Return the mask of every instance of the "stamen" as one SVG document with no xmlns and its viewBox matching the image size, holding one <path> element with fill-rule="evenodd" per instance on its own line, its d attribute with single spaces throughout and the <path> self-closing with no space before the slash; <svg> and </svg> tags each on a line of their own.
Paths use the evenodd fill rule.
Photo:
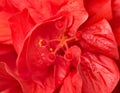
<svg viewBox="0 0 120 93">
<path fill-rule="evenodd" d="M 55 54 L 51 53 L 49 55 L 49 59 L 54 60 L 55 58 Z"/>
<path fill-rule="evenodd" d="M 75 39 L 75 37 L 71 37 L 67 39 L 66 38 L 66 42 L 70 41 Z"/>
<path fill-rule="evenodd" d="M 46 44 L 48 43 L 44 40 L 39 40 L 39 45 L 40 47 L 48 45 Z"/>
<path fill-rule="evenodd" d="M 49 52 L 53 52 L 53 48 L 48 49 L 51 51 Z"/>
<path fill-rule="evenodd" d="M 68 46 L 66 42 L 65 41 L 65 45 L 64 43 L 66 50 L 68 50 Z"/>
</svg>

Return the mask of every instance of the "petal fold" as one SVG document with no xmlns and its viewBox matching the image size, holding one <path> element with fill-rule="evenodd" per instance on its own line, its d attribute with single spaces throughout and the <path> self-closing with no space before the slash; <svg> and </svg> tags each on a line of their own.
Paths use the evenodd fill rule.
<svg viewBox="0 0 120 93">
<path fill-rule="evenodd" d="M 90 53 L 91 52 L 83 52 L 81 57 L 80 70 L 81 75 L 83 82 L 83 84 L 82 93 L 89 93 L 87 92 L 92 93 L 111 93 L 117 84 L 119 80 L 120 76 L 119 78 L 120 74 L 119 76 L 119 71 L 116 64 L 115 64 L 114 60 L 111 59 L 103 55 Z"/>
<path fill-rule="evenodd" d="M 104 20 L 102 20 L 95 24 L 85 29 L 82 33 L 82 38 L 80 42 L 80 44 L 82 47 L 83 48 L 87 50 L 91 51 L 95 53 L 101 53 L 107 56 L 117 59 L 119 58 L 118 50 L 116 41 L 113 32 L 112 34 L 112 30 L 109 24 L 106 20 L 102 19 Z"/>
</svg>

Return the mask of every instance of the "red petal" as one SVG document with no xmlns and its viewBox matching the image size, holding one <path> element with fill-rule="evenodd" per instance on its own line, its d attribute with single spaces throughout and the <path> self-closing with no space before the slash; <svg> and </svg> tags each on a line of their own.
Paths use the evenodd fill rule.
<svg viewBox="0 0 120 93">
<path fill-rule="evenodd" d="M 29 2 L 25 0 L 18 0 L 20 1 L 16 0 L 10 0 L 11 3 L 17 8 L 22 11 L 25 7 L 26 8 L 29 10 L 30 14 L 37 24 L 38 23 L 39 23 L 46 19 L 50 18 L 50 17 L 54 16 L 59 9 L 61 5 L 67 2 L 67 0 L 61 0 L 59 3 L 54 0 L 48 0 L 44 1 L 46 0 L 42 1 L 44 0 L 39 0 L 35 1 L 29 0 Z"/>
<path fill-rule="evenodd" d="M 69 72 L 70 71 L 71 71 L 69 75 L 66 77 L 65 78 L 62 86 L 60 90 L 60 93 L 67 93 L 65 92 L 74 93 L 81 93 L 82 81 L 80 76 L 78 72 L 77 71 L 77 67 L 80 61 L 80 58 L 81 52 L 80 48 L 76 46 L 73 46 L 67 50 L 65 54 L 71 53 L 70 54 L 72 55 L 72 59 L 71 60 L 67 59 L 66 60 L 66 65 L 60 67 L 62 68 L 69 67 L 67 68 Z M 61 74 L 59 73 L 57 74 L 61 75 L 63 73 L 61 71 Z M 59 62 L 58 66 L 60 64 Z M 66 69 L 65 71 L 67 71 Z"/>
<path fill-rule="evenodd" d="M 1 0 L 0 5 L 0 10 L 6 11 L 8 13 L 14 13 L 19 11 L 14 7 L 10 1 L 11 0 Z"/>
<path fill-rule="evenodd" d="M 11 33 L 8 21 L 8 19 L 10 16 L 10 14 L 5 12 L 0 11 L 0 43 L 7 44 L 5 43 L 10 44 L 12 43 L 11 38 Z"/>
<path fill-rule="evenodd" d="M 25 40 L 24 45 L 19 55 L 18 54 L 17 63 L 17 67 L 20 78 L 21 77 L 24 79 L 29 79 L 30 78 L 29 73 L 26 62 L 26 56 L 27 46 L 28 40 Z"/>
<path fill-rule="evenodd" d="M 15 52 L 16 51 L 11 50 L 13 51 L 9 51 L 8 53 L 8 50 L 5 54 L 1 54 L 0 57 L 0 62 L 3 62 L 7 64 L 12 70 L 16 70 L 16 60 L 17 56 Z"/>
<path fill-rule="evenodd" d="M 43 79 L 50 74 L 53 68 L 51 65 L 53 64 L 53 60 L 52 62 L 49 58 L 50 50 L 49 51 L 50 45 L 49 40 L 54 39 L 62 32 L 58 30 L 57 29 L 55 26 L 55 22 L 51 22 L 51 21 L 49 22 L 44 23 L 46 24 L 42 24 L 36 27 L 33 32 L 32 35 L 31 34 L 27 47 L 28 45 L 27 50 L 27 58 L 26 56 L 27 60 L 27 63 L 30 71 L 32 71 L 32 73 L 36 73 L 36 74 L 33 74 L 36 78 L 37 76 L 40 77 L 38 76 L 42 77 L 38 79 L 41 80 Z M 44 40 L 48 42 L 46 43 L 49 45 L 44 46 L 40 46 L 39 43 L 40 40 Z M 42 74 L 38 74 L 36 72 L 40 73 Z M 49 71 L 50 73 L 48 73 Z"/>
<path fill-rule="evenodd" d="M 45 89 L 45 86 L 44 89 L 41 85 L 34 82 L 30 79 L 28 80 L 21 80 L 22 88 L 23 88 L 23 92 L 21 93 L 54 93 L 49 91 L 51 90 L 48 89 Z M 50 80 L 51 83 L 49 84 L 52 84 L 52 82 Z M 18 92 L 17 91 L 17 93 L 18 93 Z"/>
<path fill-rule="evenodd" d="M 99 14 L 103 15 L 103 13 L 107 12 L 105 13 L 108 14 L 103 16 L 109 19 L 110 17 L 111 19 L 111 13 L 112 15 L 111 11 L 112 13 L 111 8 L 111 0 L 94 0 L 88 1 L 90 0 L 84 0 L 85 6 L 85 7 L 87 10 L 90 16 L 97 15 L 95 14 Z M 105 10 L 106 8 L 107 10 L 108 11 Z M 99 8 L 99 12 L 98 10 Z M 99 2 L 99 3 L 98 4 L 98 2 Z"/>
<path fill-rule="evenodd" d="M 34 23 L 29 14 L 27 10 L 23 10 L 23 12 L 21 12 L 11 17 L 9 20 L 12 31 L 12 37 L 14 46 L 17 52 L 18 54 L 21 48 L 26 35 L 27 35 L 27 34 L 31 29 L 34 25 Z"/>
<path fill-rule="evenodd" d="M 68 4 L 66 4 L 63 6 L 62 6 L 60 11 L 68 11 L 74 18 L 72 28 L 71 26 L 69 34 L 71 35 L 75 35 L 76 32 L 80 25 L 82 24 L 87 20 L 88 16 L 88 15 L 84 7 L 83 0 L 70 0 L 66 3 Z"/>
<path fill-rule="evenodd" d="M 80 68 L 80 72 L 82 77 L 83 83 L 83 87 L 82 92 L 85 93 L 111 93 L 117 84 L 119 80 L 120 76 L 119 78 L 119 71 L 117 67 L 117 66 L 113 60 L 105 56 L 101 55 L 94 54 L 87 52 L 83 52 L 81 59 Z"/>
<path fill-rule="evenodd" d="M 9 69 L 8 68 L 6 64 L 2 62 L 0 62 L 0 83 L 1 81 L 0 86 L 0 91 L 3 91 L 7 89 L 10 90 L 15 90 L 11 92 L 14 93 L 16 93 L 16 91 L 15 91 L 17 87 L 17 92 L 20 93 L 22 93 L 21 87 L 18 82 L 13 76 L 13 75 Z M 4 92 L 7 93 L 12 93 L 10 92 Z M 19 90 L 19 91 L 18 92 L 18 90 Z"/>
<path fill-rule="evenodd" d="M 47 57 L 45 56 L 49 54 L 48 52 L 50 47 L 45 46 L 41 47 L 39 43 L 40 40 L 44 40 L 47 41 L 48 45 L 50 44 L 48 43 L 50 39 L 52 39 L 58 36 L 60 36 L 58 35 L 62 32 L 60 31 L 57 29 L 56 30 L 55 23 L 56 22 L 49 21 L 47 22 L 46 22 L 42 24 L 37 25 L 31 32 L 32 33 L 29 33 L 29 36 L 28 34 L 24 43 L 24 45 L 20 54 L 17 61 L 18 61 L 18 68 L 20 71 L 20 73 L 24 73 L 25 76 L 25 72 L 29 72 L 26 70 L 27 66 L 26 61 L 26 57 L 23 57 L 27 55 L 26 54 L 27 52 L 28 63 L 35 64 L 37 64 L 34 62 L 38 62 L 39 64 L 38 60 L 39 61 L 38 59 L 39 57 L 41 61 L 42 52 L 43 53 L 47 54 L 45 55 L 43 55 L 43 56 Z M 46 61 L 46 59 L 43 59 L 43 61 L 47 62 L 48 59 L 49 61 L 48 57 Z M 49 46 L 54 46 L 54 48 L 57 48 L 54 45 L 54 42 L 52 45 Z M 33 35 L 30 36 L 30 34 L 31 34 Z M 59 44 L 57 43 L 55 43 L 55 44 Z M 58 19 L 53 19 L 56 20 Z M 45 66 L 47 65 L 46 63 Z M 58 18 L 59 20 L 59 17 Z M 32 55 L 34 56 L 31 56 Z M 43 63 L 44 65 L 44 62 Z M 50 63 L 51 65 L 51 62 Z"/>
<path fill-rule="evenodd" d="M 117 27 L 113 30 L 114 32 L 112 33 L 114 33 L 118 46 L 120 46 L 120 26 L 118 29 Z"/>
<path fill-rule="evenodd" d="M 84 27 L 89 26 L 103 19 L 103 18 L 107 18 L 105 19 L 110 20 L 112 17 L 111 0 L 94 0 L 88 1 L 90 0 L 85 0 L 85 7 L 90 15 L 90 17 L 87 22 L 82 26 Z M 98 10 L 99 8 L 99 12 Z"/>
<path fill-rule="evenodd" d="M 55 79 L 55 83 L 57 87 L 61 84 L 62 84 L 63 81 L 67 75 L 69 71 L 70 63 L 66 61 L 64 61 L 66 60 L 62 58 L 64 57 L 57 57 L 55 61 L 54 71 Z"/>
<path fill-rule="evenodd" d="M 116 40 L 118 44 L 119 47 L 120 45 L 120 1 L 118 0 L 112 0 L 112 7 L 113 11 L 112 9 L 113 15 L 112 24 L 111 22 L 112 26 L 115 36 Z"/>
<path fill-rule="evenodd" d="M 71 73 L 66 77 L 60 90 L 60 93 L 81 93 L 82 85 L 82 80 L 80 74 L 77 72 L 73 72 Z M 57 93 L 58 93 L 58 92 L 57 91 Z"/>
<path fill-rule="evenodd" d="M 113 22 L 113 26 L 118 27 L 120 26 L 120 1 L 118 0 L 112 0 L 112 7 L 113 19 L 112 18 Z"/>
<path fill-rule="evenodd" d="M 119 55 L 118 57 L 118 51 L 116 42 L 114 36 L 110 27 L 107 21 L 105 20 L 103 20 L 85 29 L 82 34 L 82 38 L 80 42 L 82 43 L 80 43 L 84 49 L 92 51 L 96 53 L 101 53 L 110 57 L 118 59 Z"/>
<path fill-rule="evenodd" d="M 13 45 L 9 44 L 0 44 L 0 55 L 3 55 L 10 52 L 14 50 Z"/>
<path fill-rule="evenodd" d="M 41 0 L 35 1 L 29 0 L 31 1 L 27 2 L 24 0 L 15 1 L 17 0 L 11 0 L 12 4 L 16 7 L 17 7 L 21 10 L 24 10 L 22 9 L 27 8 L 29 10 L 32 17 L 35 21 L 35 22 L 39 23 L 53 16 L 62 11 L 68 11 L 74 18 L 75 19 L 74 22 L 73 26 L 71 28 L 70 33 L 71 35 L 75 34 L 76 31 L 81 24 L 85 22 L 85 21 L 88 17 L 88 15 L 84 7 L 83 0 L 60 0 L 59 2 L 55 0 L 47 0 L 45 1 Z"/>
</svg>

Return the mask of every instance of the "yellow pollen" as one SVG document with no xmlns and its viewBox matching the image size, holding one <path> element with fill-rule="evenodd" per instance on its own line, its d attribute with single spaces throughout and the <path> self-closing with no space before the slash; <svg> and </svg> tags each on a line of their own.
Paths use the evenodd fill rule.
<svg viewBox="0 0 120 93">
<path fill-rule="evenodd" d="M 43 45 L 41 44 L 42 40 L 39 40 L 39 43 L 38 43 L 40 47 Z"/>
<path fill-rule="evenodd" d="M 53 48 L 48 49 L 51 51 L 49 52 L 53 52 Z"/>
</svg>

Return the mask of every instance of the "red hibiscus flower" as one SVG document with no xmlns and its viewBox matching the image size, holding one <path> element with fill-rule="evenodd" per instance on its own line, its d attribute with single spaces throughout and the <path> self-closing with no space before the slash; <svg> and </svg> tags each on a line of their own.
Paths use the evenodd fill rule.
<svg viewBox="0 0 120 93">
<path fill-rule="evenodd" d="M 118 59 L 118 56 L 117 45 L 115 41 L 114 36 L 110 27 L 107 21 L 104 19 L 97 23 L 76 33 L 76 36 L 70 36 L 69 33 L 69 28 L 73 24 L 69 24 L 71 19 L 71 18 L 68 13 L 65 13 L 58 15 L 52 19 L 50 19 L 41 24 L 37 25 L 28 35 L 24 43 L 23 49 L 22 49 L 21 53 L 18 58 L 18 69 L 20 76 L 21 77 L 39 85 L 40 89 L 39 90 L 46 93 L 51 93 L 56 92 L 65 93 L 65 91 L 69 91 L 72 93 L 88 93 L 88 89 L 90 93 L 98 92 L 101 93 L 108 93 L 112 92 L 112 91 L 116 85 L 119 79 L 119 71 L 113 59 Z M 111 50 L 115 51 L 114 52 L 113 54 Z M 106 63 L 109 62 L 108 64 Z"/>
<path fill-rule="evenodd" d="M 0 11 L 2 14 L 1 10 L 9 15 L 1 18 L 6 18 L 5 22 L 11 26 L 11 31 L 8 25 L 3 26 L 9 28 L 4 31 L 8 31 L 8 35 L 6 38 L 7 32 L 2 32 L 0 39 L 0 75 L 0 79 L 3 83 L 0 83 L 0 91 L 7 93 L 69 93 L 117 93 L 119 85 L 119 70 L 116 64 L 117 61 L 119 61 L 119 54 L 117 44 L 112 30 L 115 31 L 114 28 L 117 29 L 116 25 L 117 23 L 115 19 L 117 14 L 112 16 L 112 14 L 117 8 L 111 7 L 111 3 L 113 4 L 118 1 L 112 2 L 109 0 L 101 0 L 99 4 L 96 0 L 92 0 L 90 3 L 89 0 L 61 0 L 60 2 L 53 0 L 48 0 L 28 1 L 22 0 L 18 1 L 14 0 L 2 0 L 3 3 L 0 3 Z M 102 7 L 98 13 L 97 9 Z M 119 36 L 114 35 L 119 39 Z M 108 9 L 107 13 L 105 9 Z M 12 36 L 12 42 L 10 41 Z M 87 17 L 89 13 L 89 18 Z M 117 82 L 118 86 L 116 88 Z M 112 23 L 116 23 L 115 25 Z"/>
</svg>

